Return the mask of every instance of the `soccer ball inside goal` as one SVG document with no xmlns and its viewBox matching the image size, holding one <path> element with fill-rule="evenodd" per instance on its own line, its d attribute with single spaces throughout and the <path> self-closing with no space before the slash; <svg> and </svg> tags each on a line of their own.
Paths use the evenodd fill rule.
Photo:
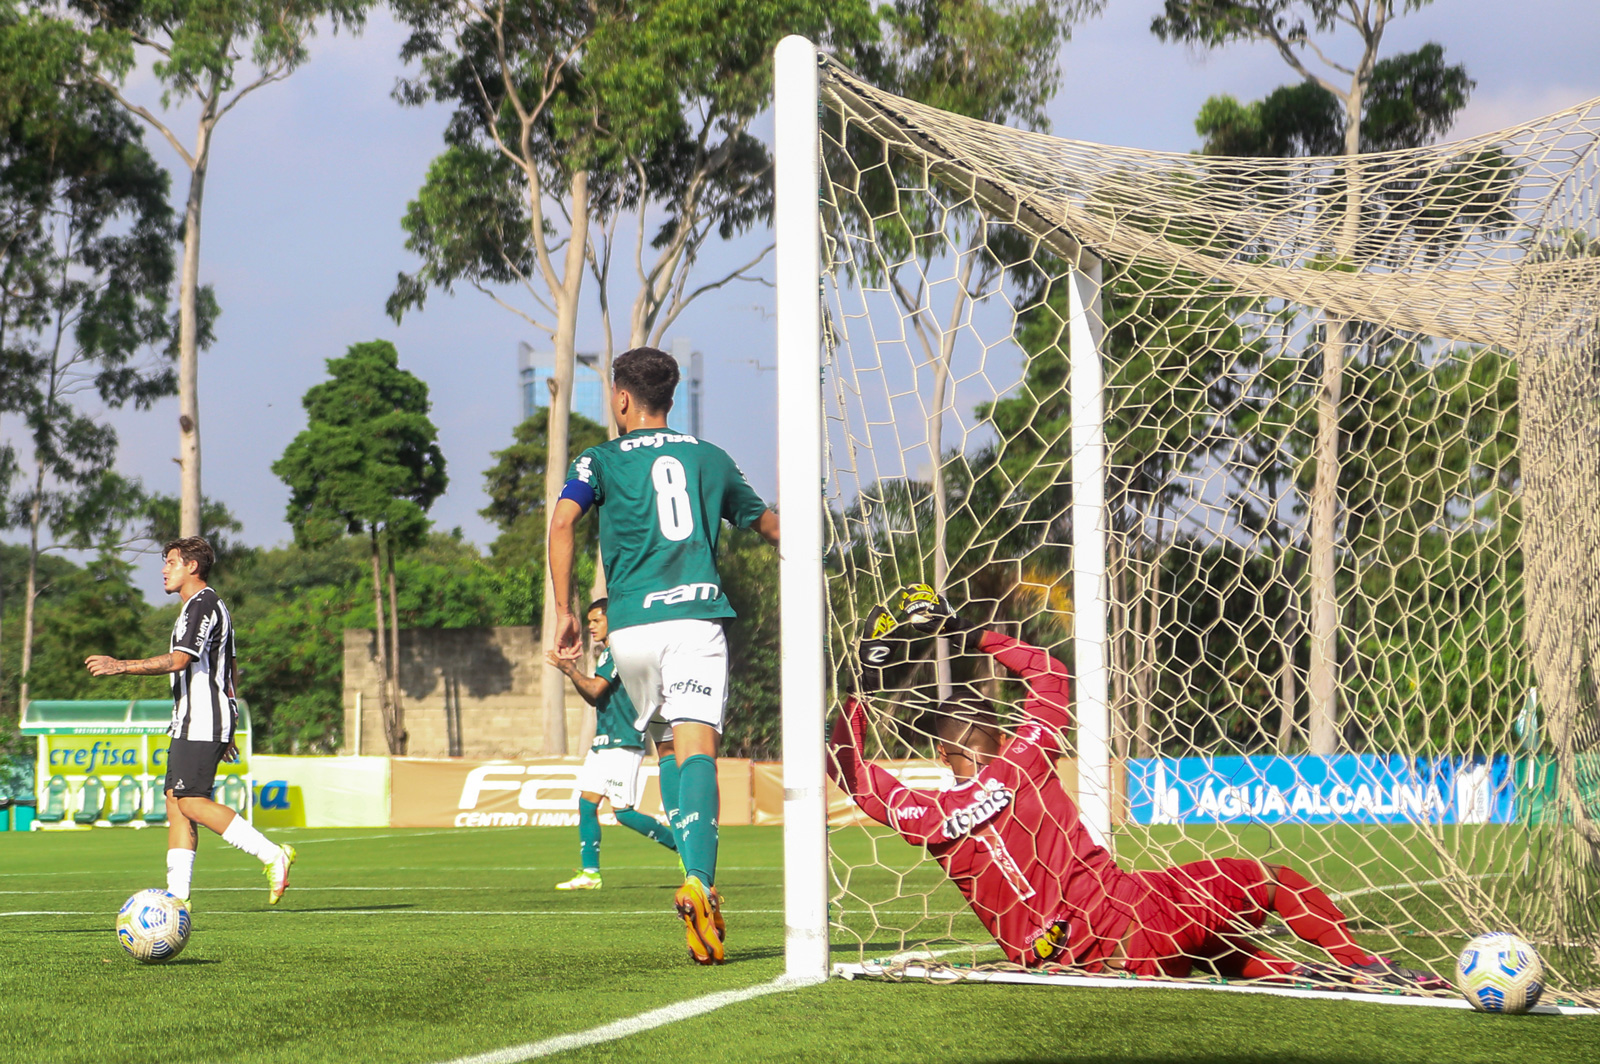
<svg viewBox="0 0 1600 1064">
<path fill-rule="evenodd" d="M 116 926 L 119 941 L 126 952 L 136 960 L 146 963 L 163 963 L 177 957 L 188 941 L 191 927 L 189 910 L 184 900 L 163 889 L 145 889 L 131 896 L 119 911 Z"/>
<path fill-rule="evenodd" d="M 1524 1013 L 1538 1003 L 1543 990 L 1543 964 L 1537 952 L 1530 944 L 1510 933 L 1486 933 L 1470 941 L 1457 960 L 1456 972 L 1457 986 L 1477 1011 L 1504 1013 Z"/>
</svg>

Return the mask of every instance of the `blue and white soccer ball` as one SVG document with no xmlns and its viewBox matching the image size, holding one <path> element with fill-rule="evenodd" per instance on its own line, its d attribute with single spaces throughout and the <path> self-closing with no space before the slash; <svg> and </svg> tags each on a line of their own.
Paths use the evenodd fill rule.
<svg viewBox="0 0 1600 1064">
<path fill-rule="evenodd" d="M 1543 965 L 1538 953 L 1530 944 L 1510 933 L 1486 933 L 1470 941 L 1458 958 L 1456 969 L 1456 986 L 1477 1011 L 1501 1013 L 1524 1013 L 1538 1003 L 1543 991 Z"/>
<path fill-rule="evenodd" d="M 136 960 L 146 963 L 163 963 L 177 957 L 188 941 L 191 925 L 189 910 L 185 901 L 163 889 L 147 889 L 136 893 L 125 902 L 118 914 L 116 928 L 119 941 L 126 952 Z"/>
</svg>

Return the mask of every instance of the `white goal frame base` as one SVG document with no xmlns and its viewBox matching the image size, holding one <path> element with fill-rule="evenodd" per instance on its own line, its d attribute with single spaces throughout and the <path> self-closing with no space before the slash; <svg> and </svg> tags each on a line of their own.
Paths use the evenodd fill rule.
<svg viewBox="0 0 1600 1064">
<path fill-rule="evenodd" d="M 1164 980 L 1113 976 L 1074 975 L 1020 970 L 981 970 L 941 966 L 930 968 L 916 963 L 890 966 L 878 963 L 835 963 L 832 974 L 847 980 L 868 979 L 921 980 L 933 983 L 972 982 L 1103 989 L 1199 990 L 1293 998 L 1471 1010 L 1469 1003 L 1458 997 L 1438 997 L 1407 993 L 1398 989 L 1383 991 L 1332 991 L 1240 983 Z M 1539 1005 L 1528 1011 L 1532 1014 L 1571 1016 L 1600 1016 L 1600 1011 L 1565 1002 Z"/>
</svg>

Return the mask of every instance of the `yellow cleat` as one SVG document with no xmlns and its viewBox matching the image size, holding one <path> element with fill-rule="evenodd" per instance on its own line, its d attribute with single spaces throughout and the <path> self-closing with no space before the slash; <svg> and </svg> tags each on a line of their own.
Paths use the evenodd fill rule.
<svg viewBox="0 0 1600 1064">
<path fill-rule="evenodd" d="M 293 846 L 285 844 L 280 847 L 280 855 L 275 859 L 265 863 L 264 874 L 269 878 L 269 904 L 276 905 L 289 885 L 289 876 L 290 868 L 295 861 L 297 855 Z"/>
<path fill-rule="evenodd" d="M 713 889 L 709 891 L 697 877 L 690 876 L 686 879 L 675 895 L 675 907 L 685 923 L 687 944 L 691 958 L 700 965 L 722 964 L 725 958 L 723 939 L 725 925 L 720 912 L 720 895 Z"/>
</svg>

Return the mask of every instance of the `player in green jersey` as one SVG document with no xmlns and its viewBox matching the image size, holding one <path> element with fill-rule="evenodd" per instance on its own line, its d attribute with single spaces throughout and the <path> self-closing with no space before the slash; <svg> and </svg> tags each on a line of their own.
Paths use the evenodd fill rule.
<svg viewBox="0 0 1600 1064">
<path fill-rule="evenodd" d="M 581 653 L 581 632 L 570 606 L 575 523 L 592 507 L 599 508 L 601 549 L 607 586 L 611 648 L 623 684 L 662 755 L 661 791 L 687 874 L 674 902 L 685 923 L 690 954 L 698 964 L 722 963 L 724 925 L 715 879 L 719 799 L 715 761 L 727 691 L 727 646 L 722 624 L 735 615 L 722 591 L 715 558 L 722 521 L 754 529 L 775 546 L 779 538 L 778 516 L 756 495 L 730 457 L 714 445 L 668 428 L 667 419 L 680 372 L 674 359 L 656 348 L 639 347 L 619 355 L 613 364 L 612 403 L 621 436 L 583 452 L 571 466 L 566 486 L 552 514 L 548 540 L 558 627 L 556 655 L 573 660 Z"/>
<path fill-rule="evenodd" d="M 557 657 L 553 651 L 547 651 L 547 660 L 571 679 L 578 692 L 596 710 L 596 731 L 591 747 L 578 773 L 581 872 L 572 879 L 555 885 L 557 890 L 600 889 L 602 885 L 599 860 L 600 842 L 599 801 L 608 799 L 619 822 L 676 852 L 672 828 L 635 809 L 641 791 L 640 780 L 644 750 L 643 731 L 636 726 L 636 710 L 620 684 L 608 644 L 607 598 L 590 603 L 585 616 L 594 645 L 603 648 L 593 676 L 583 675 L 575 659 Z"/>
</svg>

